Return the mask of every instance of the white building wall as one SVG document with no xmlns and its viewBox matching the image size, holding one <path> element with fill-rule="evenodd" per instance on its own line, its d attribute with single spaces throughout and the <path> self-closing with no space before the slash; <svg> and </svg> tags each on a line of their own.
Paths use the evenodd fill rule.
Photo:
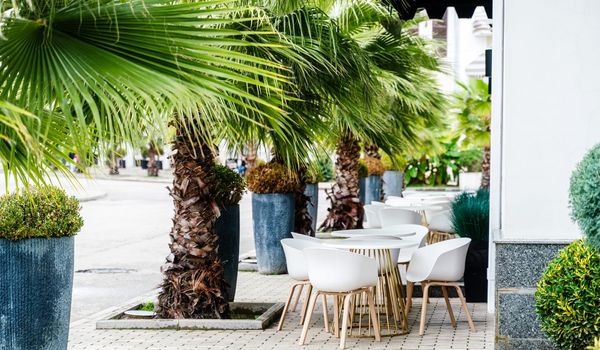
<svg viewBox="0 0 600 350">
<path fill-rule="evenodd" d="M 494 157 L 501 160 L 501 170 L 496 179 L 500 184 L 492 203 L 493 216 L 500 216 L 493 228 L 504 239 L 567 239 L 580 237 L 579 229 L 569 219 L 568 192 L 570 174 L 587 149 L 600 141 L 600 38 L 600 21 L 596 18 L 600 10 L 600 2 L 595 0 L 579 0 L 567 2 L 558 0 L 504 0 L 503 47 L 503 71 L 501 97 L 494 100 L 502 104 L 501 108 L 496 108 L 493 118 L 502 117 L 501 123 L 495 123 L 493 132 L 501 134 L 501 149 L 493 149 Z M 494 80 L 499 78 L 494 71 Z"/>
</svg>

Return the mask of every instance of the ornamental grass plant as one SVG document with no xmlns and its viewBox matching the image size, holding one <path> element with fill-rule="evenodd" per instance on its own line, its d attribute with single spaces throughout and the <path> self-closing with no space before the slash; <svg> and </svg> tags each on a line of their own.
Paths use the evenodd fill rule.
<svg viewBox="0 0 600 350">
<path fill-rule="evenodd" d="M 452 203 L 451 210 L 451 221 L 455 232 L 458 236 L 471 238 L 473 240 L 487 241 L 489 236 L 489 192 L 485 189 L 481 189 L 474 193 L 465 192 L 457 196 Z"/>
</svg>

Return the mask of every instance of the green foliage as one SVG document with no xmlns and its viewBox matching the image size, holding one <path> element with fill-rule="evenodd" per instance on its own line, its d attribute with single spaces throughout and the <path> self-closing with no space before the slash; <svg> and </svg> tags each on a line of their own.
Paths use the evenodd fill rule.
<svg viewBox="0 0 600 350">
<path fill-rule="evenodd" d="M 397 156 L 391 157 L 386 153 L 384 153 L 381 160 L 382 160 L 385 170 L 395 171 L 399 171 L 403 172 L 406 166 L 406 162 L 405 158 L 401 156 Z"/>
<path fill-rule="evenodd" d="M 323 178 L 322 181 L 327 182 L 334 180 L 335 177 L 334 172 L 334 168 L 333 163 L 330 157 L 328 156 L 324 156 L 317 159 L 316 164 L 319 168 L 319 172 Z"/>
<path fill-rule="evenodd" d="M 474 193 L 465 192 L 458 195 L 452 203 L 451 210 L 451 217 L 452 225 L 456 234 L 462 237 L 467 237 L 473 240 L 478 240 L 487 241 L 489 238 L 489 192 L 483 188 Z"/>
<path fill-rule="evenodd" d="M 456 178 L 458 176 L 460 151 L 457 148 L 457 140 L 455 139 L 450 141 L 441 143 L 445 150 L 431 155 L 423 155 L 419 158 L 410 160 L 405 170 L 405 183 L 409 185 L 445 186 L 452 177 Z"/>
<path fill-rule="evenodd" d="M 364 163 L 367 168 L 369 177 L 370 176 L 382 176 L 385 170 L 384 166 L 381 160 L 373 157 L 368 157 L 368 156 L 364 158 Z"/>
<path fill-rule="evenodd" d="M 586 346 L 586 350 L 600 350 L 600 336 L 599 336 L 594 339 L 594 343 L 587 347 Z"/>
<path fill-rule="evenodd" d="M 214 164 L 213 171 L 215 178 L 216 186 L 213 193 L 215 200 L 221 207 L 229 205 L 234 205 L 239 203 L 245 190 L 246 185 L 244 179 L 239 174 L 228 167 L 220 164 Z"/>
<path fill-rule="evenodd" d="M 585 240 L 579 240 L 572 243 L 561 251 L 558 256 L 548 266 L 537 286 L 536 296 L 536 311 L 541 323 L 542 329 L 559 349 L 583 349 L 594 342 L 594 337 L 600 336 L 600 254 Z"/>
<path fill-rule="evenodd" d="M 308 184 L 313 184 L 321 182 L 323 182 L 325 178 L 320 165 L 319 161 L 312 161 L 307 165 L 305 176 L 307 185 Z"/>
<path fill-rule="evenodd" d="M 272 162 L 257 166 L 251 170 L 249 172 L 247 176 L 248 189 L 253 192 L 262 194 L 267 193 L 290 193 L 294 192 L 298 184 L 297 176 L 282 164 Z"/>
<path fill-rule="evenodd" d="M 368 177 L 369 173 L 369 170 L 367 166 L 363 160 L 361 159 L 358 163 L 358 174 L 359 178 L 361 178 Z"/>
<path fill-rule="evenodd" d="M 457 163 L 459 169 L 464 171 L 471 172 L 479 172 L 482 170 L 483 150 L 479 148 L 472 148 L 466 150 L 460 151 L 458 156 Z"/>
<path fill-rule="evenodd" d="M 491 100 L 487 83 L 478 79 L 472 79 L 468 85 L 459 83 L 463 90 L 454 95 L 455 108 L 459 111 L 457 115 L 458 124 L 458 128 L 457 132 L 465 136 L 461 145 L 464 148 L 478 147 L 480 148 L 489 145 L 490 141 L 491 105 Z"/>
<path fill-rule="evenodd" d="M 155 310 L 155 306 L 154 302 L 147 302 L 142 304 L 137 307 L 137 310 L 144 311 L 154 312 Z"/>
<path fill-rule="evenodd" d="M 572 175 L 570 181 L 569 199 L 572 219 L 577 222 L 583 232 L 587 237 L 590 243 L 600 251 L 600 143 L 589 150 L 577 166 Z"/>
<path fill-rule="evenodd" d="M 0 238 L 14 240 L 40 237 L 45 238 L 71 236 L 77 234 L 83 225 L 83 221 L 80 215 L 79 201 L 74 197 L 69 196 L 61 189 L 49 186 L 30 192 L 8 194 L 0 197 Z"/>
</svg>

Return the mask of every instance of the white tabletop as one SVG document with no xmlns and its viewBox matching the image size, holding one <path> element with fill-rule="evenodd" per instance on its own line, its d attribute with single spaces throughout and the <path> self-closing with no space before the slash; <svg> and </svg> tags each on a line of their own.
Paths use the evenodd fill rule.
<svg viewBox="0 0 600 350">
<path fill-rule="evenodd" d="M 385 204 L 389 207 L 399 208 L 418 211 L 423 210 L 442 210 L 443 208 L 444 207 L 438 205 L 425 203 L 416 203 L 396 202 L 390 202 Z"/>
<path fill-rule="evenodd" d="M 332 231 L 331 234 L 334 237 L 342 237 L 346 238 L 363 236 L 374 235 L 380 235 L 397 237 L 401 237 L 412 236 L 416 234 L 416 230 L 412 229 L 403 228 L 398 225 L 392 228 L 379 228 L 357 229 L 344 230 L 336 231 Z"/>
<path fill-rule="evenodd" d="M 419 244 L 413 241 L 405 240 L 395 240 L 377 239 L 375 240 L 329 240 L 323 243 L 324 246 L 341 249 L 399 249 L 414 246 Z"/>
</svg>

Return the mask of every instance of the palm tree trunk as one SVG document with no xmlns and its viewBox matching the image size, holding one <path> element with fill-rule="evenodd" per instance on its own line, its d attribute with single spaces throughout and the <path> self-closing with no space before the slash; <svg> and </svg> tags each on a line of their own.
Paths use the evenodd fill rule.
<svg viewBox="0 0 600 350">
<path fill-rule="evenodd" d="M 218 207 L 212 196 L 214 192 L 215 180 L 212 168 L 214 161 L 211 149 L 207 144 L 196 140 L 187 132 L 194 127 L 178 127 L 173 147 L 174 178 L 173 187 L 170 192 L 174 202 L 175 210 L 171 233 L 170 254 L 162 268 L 164 279 L 158 299 L 158 315 L 162 318 L 229 318 L 229 312 L 223 268 L 218 255 L 218 238 L 214 229 L 215 222 L 220 214 Z"/>
<path fill-rule="evenodd" d="M 250 142 L 247 146 L 248 148 L 248 152 L 246 158 L 246 173 L 253 169 L 256 165 L 257 154 L 256 145 L 254 142 Z"/>
<path fill-rule="evenodd" d="M 331 208 L 325 221 L 321 224 L 320 229 L 328 231 L 335 230 L 362 228 L 364 213 L 364 209 L 359 199 L 359 193 L 358 164 L 360 156 L 360 147 L 358 141 L 348 132 L 339 139 L 336 152 L 337 156 L 335 165 L 336 167 L 336 182 L 328 193 L 328 196 L 331 201 Z"/>
<path fill-rule="evenodd" d="M 298 171 L 298 185 L 294 194 L 295 200 L 295 217 L 294 230 L 295 232 L 311 236 L 315 236 L 315 233 L 312 228 L 312 219 L 307 208 L 311 199 L 305 195 L 306 183 L 306 169 L 301 167 Z"/>
<path fill-rule="evenodd" d="M 119 169 L 118 160 L 115 154 L 112 153 L 108 156 L 110 157 L 109 164 L 109 175 L 118 175 L 119 173 Z"/>
<path fill-rule="evenodd" d="M 148 149 L 148 169 L 147 167 L 148 176 L 158 176 L 159 171 L 158 168 L 156 159 L 158 152 L 157 152 L 155 147 L 151 144 Z"/>
<path fill-rule="evenodd" d="M 484 147 L 483 151 L 482 170 L 481 188 L 488 189 L 489 191 L 490 183 L 490 164 L 491 150 L 489 145 Z"/>
</svg>

